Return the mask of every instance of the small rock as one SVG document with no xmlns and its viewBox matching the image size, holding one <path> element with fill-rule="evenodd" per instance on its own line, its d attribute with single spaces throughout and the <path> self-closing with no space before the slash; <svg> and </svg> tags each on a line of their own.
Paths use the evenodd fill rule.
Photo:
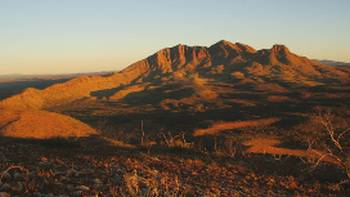
<svg viewBox="0 0 350 197">
<path fill-rule="evenodd" d="M 56 163 L 60 165 L 65 165 L 65 162 L 59 159 L 56 159 Z"/>
<path fill-rule="evenodd" d="M 81 186 L 78 186 L 74 189 L 84 191 L 88 191 L 91 189 L 89 187 L 84 185 L 79 185 Z"/>
<path fill-rule="evenodd" d="M 99 179 L 97 178 L 93 180 L 93 183 L 96 184 L 103 184 L 103 182 Z"/>
<path fill-rule="evenodd" d="M 48 158 L 46 157 L 41 157 L 40 161 L 41 160 L 43 162 L 48 162 Z"/>
</svg>

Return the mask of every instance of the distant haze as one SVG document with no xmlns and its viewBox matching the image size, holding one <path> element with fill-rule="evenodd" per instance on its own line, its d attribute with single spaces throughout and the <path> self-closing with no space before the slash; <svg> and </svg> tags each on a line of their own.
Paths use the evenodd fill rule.
<svg viewBox="0 0 350 197">
<path fill-rule="evenodd" d="M 219 40 L 224 39 L 248 44 L 258 49 L 269 48 L 276 43 L 286 44 L 291 51 L 316 59 L 326 59 L 350 62 L 350 11 L 350 0 L 323 0 L 291 1 L 271 0 L 267 1 L 255 0 L 223 0 L 219 1 L 205 0 L 163 0 L 143 1 L 135 0 L 123 1 L 103 0 L 99 1 L 89 0 L 66 0 L 54 1 L 40 0 L 32 1 L 10 0 L 0 0 L 0 74 L 9 74 L 13 73 L 28 74 L 71 73 L 115 70 L 119 70 L 136 61 L 144 58 L 162 48 L 173 46 L 179 43 L 191 45 L 198 45 L 209 46 Z"/>
</svg>

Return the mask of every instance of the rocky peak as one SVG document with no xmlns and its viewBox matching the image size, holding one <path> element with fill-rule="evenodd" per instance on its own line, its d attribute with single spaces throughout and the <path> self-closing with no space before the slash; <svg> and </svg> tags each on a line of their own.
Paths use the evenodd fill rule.
<svg viewBox="0 0 350 197">
<path fill-rule="evenodd" d="M 234 43 L 224 40 L 222 40 L 209 47 L 209 51 L 213 60 L 214 64 L 231 64 L 237 60 L 238 59 L 239 61 L 243 61 L 248 58 L 248 56 L 254 53 L 255 53 L 255 49 L 247 45 L 246 45 L 239 43 Z"/>
<path fill-rule="evenodd" d="M 290 53 L 289 49 L 284 45 L 280 44 L 274 44 L 276 45 L 272 45 L 274 46 L 270 49 L 272 53 L 286 53 L 284 54 Z"/>
<path fill-rule="evenodd" d="M 239 47 L 241 50 L 252 54 L 256 52 L 256 51 L 257 50 L 252 47 L 248 45 L 237 42 L 237 43 L 234 44 Z"/>
<path fill-rule="evenodd" d="M 192 46 L 194 47 L 180 44 L 170 48 L 165 48 L 159 51 L 146 59 L 151 68 L 161 71 L 162 73 L 171 72 L 183 67 L 187 65 L 196 65 L 200 63 L 209 57 L 208 52 L 206 47 Z"/>
<path fill-rule="evenodd" d="M 299 65 L 306 65 L 312 63 L 309 61 L 307 61 L 307 59 L 303 57 L 297 55 L 291 52 L 290 51 L 285 45 L 277 44 L 270 49 L 264 49 L 257 51 L 257 52 L 254 58 L 254 61 L 261 63 L 259 64 L 278 65 L 282 65 L 282 64 L 286 65 L 290 65 L 294 66 Z"/>
</svg>

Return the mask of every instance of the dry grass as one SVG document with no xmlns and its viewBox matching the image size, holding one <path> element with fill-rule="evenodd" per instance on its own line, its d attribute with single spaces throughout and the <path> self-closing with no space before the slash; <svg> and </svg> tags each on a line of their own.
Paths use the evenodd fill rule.
<svg viewBox="0 0 350 197">
<path fill-rule="evenodd" d="M 130 196 L 151 197 L 155 197 L 166 196 L 171 197 L 186 196 L 184 189 L 181 184 L 179 177 L 171 175 L 168 173 L 161 173 L 155 170 L 148 169 L 145 173 L 149 176 L 142 176 L 135 170 L 129 173 L 125 173 L 123 176 L 123 182 L 122 187 L 118 188 L 118 196 Z"/>
<path fill-rule="evenodd" d="M 173 135 L 170 133 L 166 134 L 162 133 L 160 135 L 162 139 L 161 145 L 162 144 L 169 148 L 192 148 L 194 144 L 186 141 L 184 133 L 176 134 L 178 135 Z"/>
<path fill-rule="evenodd" d="M 203 129 L 197 129 L 193 132 L 193 136 L 197 137 L 202 136 L 211 135 L 215 135 L 227 130 L 237 129 L 242 128 L 252 127 L 267 126 L 277 122 L 281 119 L 278 118 L 267 118 L 263 119 L 245 121 L 238 121 L 224 122 L 220 122 L 214 123 L 211 127 Z"/>
</svg>

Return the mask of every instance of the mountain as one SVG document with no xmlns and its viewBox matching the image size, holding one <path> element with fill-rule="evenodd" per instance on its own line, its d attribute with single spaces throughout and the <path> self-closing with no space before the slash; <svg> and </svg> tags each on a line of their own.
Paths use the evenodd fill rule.
<svg viewBox="0 0 350 197">
<path fill-rule="evenodd" d="M 43 89 L 29 88 L 18 94 L 4 99 L 0 101 L 0 109 L 2 114 L 10 114 L 0 117 L 0 134 L 12 137 L 46 138 L 50 137 L 87 136 L 95 133 L 95 128 L 106 133 L 107 127 L 116 130 L 134 130 L 141 120 L 146 120 L 148 126 L 157 131 L 164 129 L 190 131 L 214 121 L 226 121 L 248 120 L 245 122 L 259 122 L 256 118 L 279 120 L 281 116 L 290 121 L 291 112 L 301 112 L 320 105 L 328 105 L 330 98 L 333 102 L 345 104 L 350 98 L 349 81 L 350 70 L 343 68 L 326 65 L 291 52 L 285 45 L 275 45 L 268 49 L 257 50 L 245 44 L 222 40 L 209 47 L 178 45 L 160 50 L 154 54 L 129 66 L 121 71 L 104 75 L 91 75 L 81 76 L 49 86 Z M 231 125 L 218 123 L 217 125 Z M 16 117 L 13 120 L 7 117 Z"/>
<path fill-rule="evenodd" d="M 331 60 L 317 60 L 323 64 L 333 66 L 350 66 L 350 63 L 346 62 L 337 61 Z"/>
<path fill-rule="evenodd" d="M 111 72 L 106 71 L 102 72 L 97 72 L 81 73 L 61 74 L 14 74 L 0 74 L 0 84 L 6 83 L 19 82 L 34 81 L 57 80 L 69 79 L 85 75 L 107 75 L 113 73 Z"/>
<path fill-rule="evenodd" d="M 237 87 L 268 91 L 285 91 L 290 88 L 318 86 L 349 83 L 349 71 L 326 65 L 316 61 L 294 54 L 285 45 L 275 45 L 270 49 L 256 50 L 248 45 L 222 40 L 209 47 L 180 45 L 163 49 L 148 57 L 129 66 L 123 70 L 106 76 L 95 75 L 78 77 L 66 82 L 53 85 L 41 90 L 29 88 L 19 94 L 3 100 L 0 103 L 2 109 L 31 110 L 48 109 L 86 98 L 97 99 L 121 99 L 132 93 L 155 89 L 164 88 L 169 92 L 168 86 L 186 89 L 182 93 L 186 95 L 186 91 L 195 92 L 190 94 L 195 97 L 213 99 L 221 95 L 220 91 L 214 91 L 216 84 L 223 83 Z"/>
<path fill-rule="evenodd" d="M 0 75 L 0 100 L 20 93 L 27 88 L 31 87 L 38 89 L 43 89 L 54 84 L 62 83 L 74 78 L 85 75 L 107 75 L 113 72 L 95 72 L 93 73 L 84 73 L 62 74 L 40 75 L 34 75 L 14 74 Z"/>
</svg>

